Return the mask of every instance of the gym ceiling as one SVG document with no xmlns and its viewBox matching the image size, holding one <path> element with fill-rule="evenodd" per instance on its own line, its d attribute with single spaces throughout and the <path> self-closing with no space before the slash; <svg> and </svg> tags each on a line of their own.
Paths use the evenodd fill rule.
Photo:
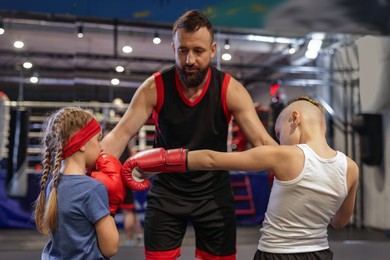
<svg viewBox="0 0 390 260">
<path fill-rule="evenodd" d="M 213 64 L 232 74 L 248 86 L 252 84 L 270 84 L 281 78 L 292 84 L 301 84 L 297 80 L 313 80 L 320 71 L 312 61 L 293 64 L 298 59 L 299 51 L 294 56 L 287 52 L 293 45 L 303 49 L 314 31 L 326 33 L 322 48 L 329 48 L 348 39 L 345 35 L 386 35 L 390 32 L 389 21 L 390 5 L 389 0 L 372 1 L 358 0 L 330 0 L 326 1 L 296 0 L 147 0 L 140 1 L 120 0 L 81 0 L 65 1 L 43 0 L 15 0 L 0 2 L 0 21 L 6 31 L 0 38 L 0 90 L 8 94 L 14 100 L 22 98 L 26 100 L 94 100 L 106 102 L 117 96 L 126 96 L 125 101 L 129 101 L 132 93 L 143 79 L 155 71 L 160 70 L 172 64 L 173 57 L 170 45 L 170 29 L 175 19 L 187 10 L 196 9 L 201 11 L 209 17 L 215 28 L 217 42 L 222 46 L 228 39 L 231 46 L 230 52 L 232 59 L 228 62 L 217 57 Z M 159 46 L 152 45 L 151 40 L 157 32 L 163 41 Z M 34 88 L 29 80 L 31 76 L 39 74 L 40 80 Z M 21 49 L 15 49 L 12 44 L 17 40 L 24 40 L 25 46 Z M 130 43 L 134 52 L 127 54 L 122 52 L 122 47 Z M 26 59 L 33 63 L 33 69 L 27 70 L 21 67 Z M 75 36 L 81 25 L 85 36 L 82 40 Z M 121 83 L 113 89 L 110 79 L 117 77 Z M 117 65 L 123 66 L 125 70 L 119 74 L 114 70 Z M 221 47 L 217 55 L 221 55 L 226 51 Z M 19 96 L 22 84 L 23 96 Z M 252 40 L 255 35 L 259 40 Z"/>
</svg>

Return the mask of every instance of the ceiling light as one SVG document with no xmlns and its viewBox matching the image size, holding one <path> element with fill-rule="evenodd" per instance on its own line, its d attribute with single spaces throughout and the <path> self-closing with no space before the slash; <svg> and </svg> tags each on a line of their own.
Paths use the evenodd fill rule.
<svg viewBox="0 0 390 260">
<path fill-rule="evenodd" d="M 4 25 L 2 20 L 0 20 L 0 35 L 4 34 L 5 32 Z"/>
<path fill-rule="evenodd" d="M 314 37 L 310 40 L 307 47 L 307 51 L 305 53 L 305 57 L 309 59 L 316 59 L 321 48 L 323 42 L 321 38 L 317 35 L 314 36 L 317 36 L 316 38 Z"/>
<path fill-rule="evenodd" d="M 296 50 L 295 48 L 290 48 L 288 52 L 290 53 L 288 54 L 293 54 L 297 51 Z"/>
<path fill-rule="evenodd" d="M 117 85 L 121 84 L 120 83 L 120 80 L 116 78 L 112 78 L 114 79 L 111 79 L 111 84 L 116 86 Z"/>
<path fill-rule="evenodd" d="M 38 83 L 39 81 L 38 73 L 34 72 L 34 73 L 30 78 L 30 82 L 34 84 Z"/>
<path fill-rule="evenodd" d="M 122 50 L 124 53 L 131 53 L 133 50 L 134 49 L 130 46 L 127 45 L 123 47 Z"/>
<path fill-rule="evenodd" d="M 290 38 L 278 37 L 269 36 L 253 35 L 249 35 L 245 37 L 247 39 L 245 40 L 254 41 L 264 42 L 273 43 L 279 43 L 286 44 L 291 43 L 291 39 Z"/>
<path fill-rule="evenodd" d="M 33 66 L 33 64 L 31 62 L 27 61 L 23 63 L 23 68 L 27 69 L 31 69 Z"/>
<path fill-rule="evenodd" d="M 230 49 L 230 46 L 229 39 L 226 39 L 225 42 L 224 47 L 226 50 Z"/>
<path fill-rule="evenodd" d="M 14 47 L 18 49 L 20 49 L 24 47 L 24 43 L 23 42 L 18 40 L 19 41 L 15 41 L 14 43 Z"/>
<path fill-rule="evenodd" d="M 116 72 L 120 73 L 124 71 L 125 70 L 123 66 L 118 65 L 118 67 L 117 65 L 115 69 L 116 71 Z"/>
<path fill-rule="evenodd" d="M 290 44 L 289 45 L 288 53 L 290 54 L 294 54 L 296 52 L 296 48 Z"/>
<path fill-rule="evenodd" d="M 230 61 L 232 57 L 229 53 L 225 53 L 222 55 L 222 59 L 225 61 Z"/>
<path fill-rule="evenodd" d="M 160 38 L 158 33 L 156 32 L 153 39 L 153 43 L 157 45 L 161 43 L 161 38 Z"/>
<path fill-rule="evenodd" d="M 77 37 L 80 39 L 84 37 L 83 29 L 83 26 L 81 25 L 78 26 Z"/>
</svg>

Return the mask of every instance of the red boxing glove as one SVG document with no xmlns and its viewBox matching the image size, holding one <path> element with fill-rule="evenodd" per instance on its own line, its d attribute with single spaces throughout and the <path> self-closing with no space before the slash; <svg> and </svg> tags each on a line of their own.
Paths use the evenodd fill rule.
<svg viewBox="0 0 390 260">
<path fill-rule="evenodd" d="M 91 176 L 92 177 L 102 182 L 106 187 L 108 191 L 109 201 L 110 213 L 113 217 L 115 215 L 119 207 L 119 205 L 123 203 L 126 194 L 126 190 L 121 177 L 122 164 L 117 158 L 109 154 L 105 153 L 101 153 L 97 160 L 96 165 L 97 171 L 92 171 Z"/>
<path fill-rule="evenodd" d="M 140 179 L 133 171 L 137 171 L 134 167 L 130 157 L 123 165 L 122 172 L 122 179 L 126 187 L 132 190 L 133 191 L 142 191 L 148 189 L 151 185 L 149 180 Z"/>
<path fill-rule="evenodd" d="M 146 189 L 150 187 L 150 182 L 147 180 L 143 180 L 139 182 L 138 176 L 133 174 L 133 169 L 138 167 L 146 173 L 142 174 L 144 178 L 149 178 L 155 174 L 162 172 L 187 172 L 187 154 L 188 150 L 182 148 L 176 149 L 166 150 L 163 148 L 157 148 L 137 153 L 137 154 L 127 159 L 123 166 L 122 174 L 123 180 L 126 186 L 131 189 L 137 191 Z"/>
</svg>

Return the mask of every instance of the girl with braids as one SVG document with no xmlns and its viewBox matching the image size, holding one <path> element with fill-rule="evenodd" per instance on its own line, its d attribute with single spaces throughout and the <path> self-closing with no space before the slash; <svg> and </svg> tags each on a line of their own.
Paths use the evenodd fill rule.
<svg viewBox="0 0 390 260">
<path fill-rule="evenodd" d="M 119 206 L 124 200 L 125 190 L 120 174 L 122 166 L 118 159 L 108 154 L 102 152 L 100 147 L 101 131 L 100 125 L 89 111 L 74 107 L 67 107 L 59 110 L 50 115 L 46 120 L 42 140 L 44 147 L 43 172 L 40 183 L 41 190 L 35 205 L 35 220 L 38 231 L 50 238 L 42 253 L 42 259 L 107 259 L 117 253 L 119 242 L 119 234 L 113 217 Z M 85 170 L 97 168 L 88 176 Z"/>
</svg>

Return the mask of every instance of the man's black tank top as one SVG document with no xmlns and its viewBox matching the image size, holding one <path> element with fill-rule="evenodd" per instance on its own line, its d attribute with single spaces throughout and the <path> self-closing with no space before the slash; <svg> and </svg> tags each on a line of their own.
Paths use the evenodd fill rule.
<svg viewBox="0 0 390 260">
<path fill-rule="evenodd" d="M 228 111 L 226 103 L 226 93 L 228 84 L 231 76 L 222 72 L 213 67 L 209 69 L 206 83 L 201 95 L 196 100 L 191 102 L 183 95 L 179 78 L 175 67 L 172 67 L 164 72 L 154 74 L 157 92 L 157 104 L 153 114 L 153 120 L 156 126 L 154 142 L 154 147 L 162 147 L 166 149 L 181 148 L 185 148 L 190 150 L 209 149 L 223 152 L 227 152 L 227 142 L 229 123 L 231 119 L 231 115 Z M 148 196 L 153 196 L 166 195 L 189 199 L 197 199 L 210 198 L 231 192 L 229 173 L 226 171 L 192 171 L 185 173 L 170 173 L 155 175 L 153 179 L 153 184 Z"/>
</svg>

